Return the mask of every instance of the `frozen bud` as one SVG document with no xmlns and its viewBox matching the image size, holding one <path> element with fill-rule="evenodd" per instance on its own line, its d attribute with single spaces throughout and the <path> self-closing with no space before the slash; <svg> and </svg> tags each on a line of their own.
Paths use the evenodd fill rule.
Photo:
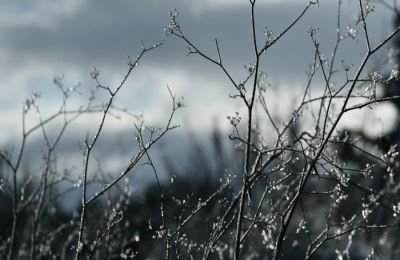
<svg viewBox="0 0 400 260">
<path fill-rule="evenodd" d="M 399 75 L 399 72 L 397 68 L 394 69 L 393 68 L 388 79 L 388 81 L 393 79 L 394 80 L 398 79 Z"/>
<path fill-rule="evenodd" d="M 357 33 L 357 29 L 354 28 L 350 25 L 348 25 L 347 28 L 347 35 L 354 40 L 356 37 Z"/>
<path fill-rule="evenodd" d="M 96 67 L 92 67 L 90 70 L 89 74 L 92 79 L 97 79 L 99 75 L 99 71 Z"/>
</svg>

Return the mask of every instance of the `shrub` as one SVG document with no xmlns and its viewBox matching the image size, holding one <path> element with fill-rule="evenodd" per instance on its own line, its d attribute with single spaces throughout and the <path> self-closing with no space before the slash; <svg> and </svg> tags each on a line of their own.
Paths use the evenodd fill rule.
<svg viewBox="0 0 400 260">
<path fill-rule="evenodd" d="M 170 22 L 165 29 L 167 39 L 174 37 L 188 45 L 188 55 L 196 55 L 220 69 L 235 92 L 231 98 L 240 100 L 245 112 L 237 112 L 227 118 L 233 128 L 229 138 L 236 150 L 226 157 L 220 134 L 214 134 L 214 163 L 206 156 L 213 152 L 195 142 L 190 164 L 184 167 L 172 163 L 176 158 L 166 158 L 167 170 L 177 173 L 169 182 L 163 182 L 150 150 L 170 131 L 177 127 L 173 122 L 174 113 L 185 105 L 168 89 L 172 102 L 172 108 L 163 128 L 147 127 L 139 118 L 135 118 L 136 140 L 138 147 L 120 173 L 107 175 L 101 168 L 94 170 L 90 167 L 97 161 L 92 152 L 100 143 L 107 120 L 116 111 L 128 113 L 114 105 L 114 99 L 144 55 L 163 44 L 143 48 L 137 58 L 129 61 L 127 72 L 118 86 L 109 88 L 99 80 L 100 73 L 95 67 L 89 72 L 99 91 L 109 99 L 103 104 L 95 106 L 91 98 L 88 104 L 76 110 L 67 110 L 70 91 L 56 77 L 55 82 L 64 96 L 60 110 L 48 118 L 41 118 L 36 95 L 26 100 L 22 116 L 24 125 L 20 148 L 15 156 L 5 151 L 0 153 L 2 189 L 0 197 L 2 203 L 0 252 L 6 259 L 85 259 L 288 259 L 398 258 L 397 239 L 399 235 L 398 154 L 399 123 L 390 132 L 378 138 L 370 138 L 364 131 L 338 128 L 344 116 L 355 110 L 372 109 L 379 103 L 388 102 L 399 108 L 398 73 L 396 67 L 386 77 L 384 70 L 387 63 L 368 71 L 368 64 L 400 31 L 399 26 L 378 44 L 371 43 L 367 20 L 373 8 L 370 2 L 359 0 L 359 9 L 355 21 L 344 30 L 341 20 L 342 1 L 338 1 L 336 39 L 330 58 L 324 57 L 318 37 L 318 28 L 310 28 L 309 36 L 315 51 L 302 93 L 289 118 L 281 120 L 271 108 L 269 102 L 273 94 L 268 87 L 268 79 L 262 67 L 262 61 L 312 8 L 318 8 L 319 1 L 310 1 L 281 33 L 275 35 L 268 30 L 261 38 L 257 33 L 256 0 L 250 0 L 252 64 L 245 66 L 246 76 L 240 80 L 226 67 L 220 43 L 215 39 L 216 56 L 209 54 L 196 45 L 180 23 L 178 10 L 170 10 Z M 57 148 L 69 124 L 78 117 L 88 113 L 100 114 L 100 121 L 93 134 L 88 134 L 83 147 L 84 165 L 78 181 L 68 175 L 70 169 L 59 170 Z M 46 148 L 41 160 L 40 175 L 22 168 L 28 137 L 40 131 Z M 142 162 L 148 165 L 155 177 L 155 181 L 135 197 L 128 176 Z M 357 42 L 365 51 L 364 59 L 354 66 L 337 61 L 338 53 L 344 41 L 353 41 L 363 39 Z M 62 205 L 67 193 L 80 191 L 81 202 L 76 213 L 65 212 Z M 25 129 L 25 118 L 32 109 L 39 115 L 39 124 Z M 59 118 L 63 119 L 61 128 L 49 136 L 47 125 Z M 321 87 L 314 81 L 319 75 L 323 79 Z M 383 2 L 385 6 L 397 11 L 396 7 Z M 96 173 L 93 177 L 88 175 L 92 170 Z M 319 91 L 310 91 L 317 87 Z"/>
</svg>

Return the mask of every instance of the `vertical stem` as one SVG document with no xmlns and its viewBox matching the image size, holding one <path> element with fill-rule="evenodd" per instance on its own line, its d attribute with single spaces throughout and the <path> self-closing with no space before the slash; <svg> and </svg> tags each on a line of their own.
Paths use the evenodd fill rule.
<svg viewBox="0 0 400 260">
<path fill-rule="evenodd" d="M 239 208 L 237 224 L 236 228 L 235 249 L 234 258 L 235 260 L 239 259 L 240 251 L 241 231 L 243 223 L 244 206 L 246 195 L 246 191 L 250 192 L 248 184 L 248 178 L 250 170 L 250 153 L 252 134 L 253 109 L 254 105 L 256 92 L 258 75 L 259 67 L 259 58 L 260 56 L 258 52 L 257 43 L 255 24 L 255 13 L 254 15 L 255 7 L 255 0 L 251 2 L 251 11 L 252 31 L 252 35 L 253 43 L 256 59 L 254 78 L 252 89 L 251 99 L 249 103 L 245 102 L 247 107 L 248 117 L 247 128 L 247 132 L 244 169 L 243 180 L 241 192 Z"/>
<path fill-rule="evenodd" d="M 17 178 L 17 174 L 22 158 L 23 153 L 24 151 L 26 139 L 27 135 L 26 136 L 25 121 L 25 111 L 23 107 L 22 112 L 22 142 L 19 150 L 18 157 L 16 163 L 14 167 L 12 167 L 13 177 L 12 175 L 13 181 L 13 219 L 11 231 L 10 241 L 10 245 L 7 257 L 7 260 L 12 260 L 13 258 L 14 253 L 15 249 L 16 229 L 16 225 L 18 220 L 18 191 Z"/>
<path fill-rule="evenodd" d="M 14 171 L 13 174 L 13 219 L 11 231 L 10 241 L 10 245 L 7 258 L 8 260 L 12 260 L 15 248 L 15 242 L 16 226 L 18 214 L 17 213 L 17 208 L 18 204 L 17 199 L 17 188 L 16 171 Z"/>
</svg>

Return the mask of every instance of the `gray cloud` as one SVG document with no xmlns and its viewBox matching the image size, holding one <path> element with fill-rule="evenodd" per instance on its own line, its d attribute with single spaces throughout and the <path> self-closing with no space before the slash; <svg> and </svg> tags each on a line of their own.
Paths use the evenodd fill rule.
<svg viewBox="0 0 400 260">
<path fill-rule="evenodd" d="M 27 56 L 39 61 L 43 59 L 55 64 L 64 63 L 80 64 L 84 65 L 102 63 L 122 64 L 126 55 L 132 54 L 139 49 L 141 40 L 148 44 L 162 40 L 163 28 L 168 22 L 168 10 L 177 7 L 181 13 L 180 20 L 184 29 L 196 43 L 210 53 L 215 53 L 213 38 L 219 38 L 226 61 L 234 66 L 239 66 L 251 62 L 250 29 L 249 8 L 245 5 L 235 5 L 228 7 L 196 12 L 188 1 L 127 1 L 113 2 L 102 0 L 100 1 L 84 1 L 77 7 L 73 5 L 74 11 L 54 15 L 47 20 L 49 24 L 45 25 L 40 21 L 42 13 L 38 12 L 37 23 L 24 24 L 23 26 L 4 26 L 0 28 L 0 34 L 7 37 L 0 37 L 0 48 L 3 52 L 12 53 L 15 58 Z M 322 42 L 333 42 L 335 35 L 336 6 L 335 1 L 328 1 L 319 8 L 313 8 L 288 36 L 284 38 L 278 47 L 271 50 L 271 57 L 267 63 L 270 70 L 278 69 L 274 73 L 282 73 L 284 65 L 285 71 L 304 73 L 300 69 L 311 59 L 312 45 L 307 33 L 309 25 L 317 25 L 321 27 L 321 33 L 320 37 Z M 260 25 L 258 29 L 261 34 L 265 25 L 276 34 L 283 30 L 303 8 L 305 4 L 294 4 L 268 5 L 260 4 L 257 15 Z M 183 44 L 169 38 L 167 45 L 162 51 L 150 57 L 152 63 L 175 65 L 181 64 L 184 51 Z M 344 8 L 344 18 L 348 21 L 354 14 L 355 8 Z M 376 22 L 378 17 L 371 25 L 372 29 L 382 29 Z M 346 55 L 354 52 L 347 51 Z M 186 58 L 183 62 L 189 62 Z"/>
<path fill-rule="evenodd" d="M 7 107 L 11 113 L 20 109 L 11 109 L 12 103 L 19 107 L 24 97 L 14 95 L 30 95 L 32 89 L 42 89 L 47 93 L 50 88 L 52 75 L 61 72 L 73 80 L 81 80 L 84 86 L 93 85 L 88 79 L 87 72 L 92 65 L 98 66 L 103 73 L 103 78 L 108 82 L 117 82 L 126 69 L 126 55 L 134 55 L 139 51 L 141 39 L 148 45 L 161 40 L 166 40 L 166 45 L 145 57 L 135 82 L 136 94 L 140 95 L 136 100 L 128 99 L 128 90 L 124 98 L 119 99 L 127 104 L 136 104 L 146 112 L 154 106 L 154 102 L 169 104 L 168 101 L 158 99 L 151 104 L 146 102 L 161 91 L 153 86 L 164 86 L 171 83 L 172 88 L 178 88 L 178 95 L 184 95 L 187 101 L 189 111 L 200 116 L 195 118 L 211 118 L 205 110 L 202 98 L 213 104 L 212 108 L 226 107 L 229 111 L 227 95 L 232 92 L 232 88 L 226 87 L 228 83 L 218 69 L 196 56 L 186 57 L 185 44 L 173 37 L 163 38 L 163 28 L 168 22 L 168 11 L 176 7 L 180 12 L 179 20 L 188 36 L 203 50 L 212 55 L 216 55 L 214 38 L 218 38 L 224 59 L 228 68 L 232 70 L 235 79 L 239 80 L 244 75 L 243 65 L 253 62 L 250 28 L 250 13 L 249 6 L 245 4 L 220 4 L 214 6 L 212 0 L 194 4 L 190 1 L 175 0 L 121 1 L 94 0 L 90 1 L 61 1 L 50 4 L 46 1 L 37 1 L 25 6 L 15 1 L 5 1 L 5 8 L 0 11 L 0 75 L 3 79 L 0 91 L 1 109 Z M 303 19 L 275 46 L 268 53 L 263 63 L 264 69 L 273 81 L 279 82 L 288 89 L 302 84 L 305 80 L 305 71 L 312 58 L 314 50 L 308 32 L 310 26 L 320 26 L 320 31 L 317 36 L 325 56 L 330 57 L 336 35 L 337 1 L 321 1 L 321 7 L 312 7 Z M 265 1 L 259 1 L 256 14 L 261 43 L 265 26 L 277 35 L 301 12 L 307 1 L 288 1 L 269 4 Z M 368 24 L 374 42 L 390 31 L 390 14 L 379 5 L 371 16 Z M 341 48 L 338 60 L 344 59 L 349 63 L 357 63 L 362 58 L 364 42 L 360 26 L 358 26 L 359 34 L 355 41 L 347 39 Z M 342 19 L 343 34 L 346 34 L 346 26 L 354 22 L 354 17 L 357 13 L 357 6 L 348 1 L 344 1 Z M 168 99 L 168 93 L 163 89 L 163 95 Z M 15 125 L 19 120 L 11 119 Z"/>
</svg>

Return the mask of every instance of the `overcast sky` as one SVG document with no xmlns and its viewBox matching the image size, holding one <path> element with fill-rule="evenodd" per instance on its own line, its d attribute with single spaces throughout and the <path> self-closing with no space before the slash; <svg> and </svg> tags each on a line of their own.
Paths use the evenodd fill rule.
<svg viewBox="0 0 400 260">
<path fill-rule="evenodd" d="M 96 85 L 87 74 L 93 65 L 100 70 L 100 79 L 106 85 L 117 86 L 127 69 L 127 55 L 136 56 L 140 50 L 142 40 L 146 46 L 163 40 L 165 45 L 146 55 L 116 101 L 116 105 L 129 108 L 136 113 L 143 113 L 147 123 L 156 125 L 165 121 L 170 103 L 167 84 L 176 95 L 185 97 L 186 107 L 177 118 L 176 122 L 186 127 L 191 127 L 201 133 L 212 129 L 212 125 L 216 123 L 223 128 L 227 128 L 226 116 L 241 110 L 240 103 L 229 98 L 234 92 L 228 81 L 218 69 L 195 55 L 186 56 L 186 46 L 176 38 L 170 37 L 165 38 L 163 29 L 169 22 L 168 11 L 175 8 L 180 12 L 178 19 L 185 33 L 203 50 L 212 56 L 216 55 L 214 39 L 218 38 L 224 61 L 238 82 L 244 74 L 243 66 L 253 62 L 250 28 L 250 8 L 247 0 L 204 0 L 198 1 L 178 0 L 114 1 L 102 0 L 24 1 L 0 0 L 0 145 L 9 144 L 19 137 L 18 132 L 21 126 L 21 107 L 24 99 L 37 92 L 41 93 L 39 104 L 44 115 L 54 112 L 60 103 L 60 95 L 52 81 L 54 76 L 63 74 L 65 86 L 72 86 L 80 81 L 81 92 L 86 93 Z M 263 63 L 263 69 L 275 87 L 271 100 L 276 108 L 289 106 L 297 90 L 301 89 L 306 81 L 306 72 L 314 51 L 308 32 L 310 26 L 321 28 L 317 36 L 324 54 L 329 58 L 336 38 L 337 0 L 320 0 L 320 7 L 313 6 L 298 24 L 270 50 Z M 266 27 L 278 35 L 303 10 L 308 1 L 298 0 L 258 0 L 257 5 L 257 29 L 261 38 Z M 392 13 L 380 5 L 376 5 L 375 10 L 369 18 L 368 24 L 373 44 L 384 37 L 392 30 Z M 359 33 L 355 40 L 345 39 L 338 60 L 344 59 L 346 63 L 359 64 L 365 51 L 363 35 Z M 354 18 L 358 12 L 356 2 L 344 0 L 341 29 L 346 36 L 348 24 L 354 26 Z M 89 131 L 93 130 L 93 123 L 98 122 L 98 118 L 92 117 L 75 124 L 82 137 Z M 83 103 L 84 96 L 74 98 Z"/>
</svg>

